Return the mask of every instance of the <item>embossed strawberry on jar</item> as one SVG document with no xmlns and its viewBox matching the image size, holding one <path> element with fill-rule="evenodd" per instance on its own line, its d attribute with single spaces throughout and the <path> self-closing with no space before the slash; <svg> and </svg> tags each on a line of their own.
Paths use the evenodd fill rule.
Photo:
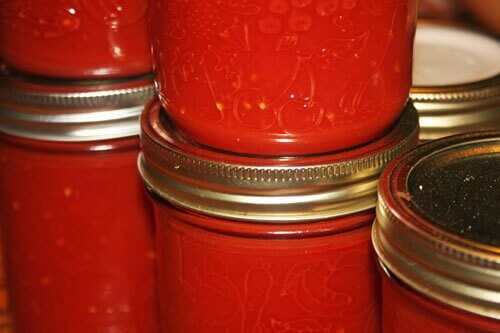
<svg viewBox="0 0 500 333">
<path fill-rule="evenodd" d="M 387 135 L 365 146 L 334 154 L 321 154 L 314 157 L 288 158 L 270 158 L 224 153 L 194 144 L 179 132 L 162 110 L 159 102 L 152 102 L 142 116 L 142 139 L 143 153 L 139 161 L 139 168 L 155 208 L 157 261 L 159 276 L 161 332 L 234 333 L 279 332 L 338 332 L 367 333 L 378 332 L 380 324 L 379 284 L 370 237 L 371 224 L 374 219 L 378 176 L 387 162 L 417 143 L 418 137 L 416 111 L 410 105 Z"/>
<path fill-rule="evenodd" d="M 348 148 L 368 142 L 382 135 L 391 127 L 402 111 L 407 100 L 411 82 L 412 51 L 415 26 L 416 0 L 227 0 L 215 1 L 193 0 L 150 0 L 153 48 L 157 84 L 160 92 L 160 99 L 168 114 L 183 132 L 201 144 L 228 151 L 265 155 L 291 155 L 326 152 Z"/>
<path fill-rule="evenodd" d="M 2 0 L 0 4 L 0 57 L 14 70 L 34 75 L 67 78 L 104 78 L 132 76 L 151 72 L 150 46 L 147 22 L 147 0 Z"/>
</svg>

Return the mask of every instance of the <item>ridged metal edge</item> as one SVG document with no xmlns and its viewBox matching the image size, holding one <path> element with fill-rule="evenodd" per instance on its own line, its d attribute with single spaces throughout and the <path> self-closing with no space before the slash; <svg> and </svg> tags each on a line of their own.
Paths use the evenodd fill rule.
<svg viewBox="0 0 500 333">
<path fill-rule="evenodd" d="M 489 270 L 489 279 L 495 281 L 496 269 L 488 268 L 479 268 L 469 265 L 467 273 L 454 274 L 458 264 L 450 265 L 438 260 L 437 264 L 444 271 L 426 271 L 425 275 L 418 272 L 426 269 L 430 262 L 421 262 L 401 256 L 401 249 L 387 242 L 384 232 L 380 229 L 378 217 L 372 228 L 372 242 L 381 265 L 388 271 L 390 277 L 398 279 L 407 286 L 426 297 L 436 300 L 460 310 L 495 319 L 500 319 L 497 300 L 500 296 L 499 290 L 493 290 L 484 285 L 467 283 L 462 277 L 468 274 L 477 274 L 478 270 L 484 271 Z M 440 259 L 440 255 L 434 255 L 430 261 Z"/>
<path fill-rule="evenodd" d="M 290 183 L 316 181 L 330 181 L 335 178 L 352 176 L 365 170 L 372 169 L 378 169 L 384 166 L 390 161 L 412 146 L 411 144 L 412 140 L 407 138 L 397 145 L 388 150 L 366 158 L 357 159 L 353 161 L 341 162 L 330 165 L 325 165 L 314 167 L 256 167 L 225 165 L 221 163 L 206 161 L 180 154 L 176 152 L 163 148 L 146 135 L 143 139 L 155 146 L 162 159 L 171 163 L 175 163 L 183 172 L 198 173 L 203 170 L 202 174 L 238 181 L 254 181 L 267 182 L 275 184 L 280 183 Z"/>
<path fill-rule="evenodd" d="M 112 81 L 97 81 L 87 82 L 73 81 L 69 83 L 56 81 L 51 83 L 26 81 L 6 76 L 0 82 L 0 131 L 10 135 L 40 140 L 63 142 L 92 141 L 112 139 L 134 136 L 140 134 L 139 117 L 144 105 L 155 96 L 155 89 L 149 77 L 132 78 Z M 63 92 L 65 88 L 71 91 Z"/>
<path fill-rule="evenodd" d="M 94 108 L 105 107 L 115 105 L 119 107 L 137 103 L 138 100 L 148 100 L 154 96 L 155 90 L 151 84 L 146 86 L 113 90 L 82 92 L 77 93 L 73 92 L 69 93 L 44 93 L 14 89 L 7 87 L 0 87 L 0 99 L 5 102 L 16 104 L 20 104 L 39 107 L 62 108 Z"/>
<path fill-rule="evenodd" d="M 245 165 L 218 162 L 218 158 L 223 161 L 227 155 L 217 152 L 214 160 L 189 155 L 190 145 L 181 152 L 172 137 L 173 142 L 164 140 L 162 125 L 153 120 L 152 129 L 142 129 L 143 153 L 139 161 L 139 169 L 143 179 L 150 189 L 164 199 L 176 205 L 204 214 L 233 219 L 267 223 L 267 222 L 284 223 L 312 221 L 339 217 L 375 208 L 378 177 L 384 166 L 391 160 L 408 149 L 416 145 L 418 137 L 418 125 L 416 112 L 411 106 L 399 120 L 398 125 L 382 138 L 368 145 L 369 149 L 357 148 L 350 150 L 348 156 L 359 156 L 350 162 L 339 158 L 343 153 L 323 155 L 320 160 L 303 160 L 299 163 L 286 166 L 270 166 L 268 159 L 264 165 L 256 164 Z M 148 130 L 152 130 L 153 136 L 159 135 L 161 144 L 148 134 Z M 153 111 L 153 119 L 157 119 L 158 113 Z M 143 119 L 149 119 L 147 111 Z"/>
<path fill-rule="evenodd" d="M 494 268 L 500 270 L 500 255 L 498 258 L 490 260 L 486 257 L 473 256 L 465 252 L 454 244 L 447 246 L 444 242 L 452 241 L 441 234 L 433 233 L 437 240 L 426 239 L 426 243 L 431 246 L 440 253 L 448 255 L 455 260 L 459 260 L 472 264 L 487 268 Z M 377 218 L 388 223 L 400 224 L 400 220 L 394 215 L 384 202 L 383 198 L 379 194 L 377 202 Z"/>
<path fill-rule="evenodd" d="M 495 76 L 497 77 L 471 84 L 453 86 L 435 87 L 412 87 L 410 94 L 411 99 L 417 102 L 441 102 L 445 103 L 460 102 L 467 102 L 500 97 L 500 76 Z"/>
<path fill-rule="evenodd" d="M 169 147 L 163 147 L 147 135 L 143 135 L 143 139 L 155 147 L 156 157 L 169 164 L 175 164 L 178 171 L 191 176 L 198 175 L 203 179 L 207 175 L 212 177 L 219 178 L 222 184 L 228 181 L 254 181 L 275 184 L 290 183 L 329 182 L 337 178 L 349 178 L 368 170 L 381 169 L 390 161 L 412 147 L 419 127 L 412 125 L 417 121 L 416 113 L 410 111 L 397 129 L 398 133 L 410 130 L 401 142 L 384 151 L 365 157 L 353 160 L 315 166 L 304 166 L 282 167 L 268 166 L 264 167 L 240 165 L 232 165 L 215 161 L 204 160 L 186 155 Z"/>
<path fill-rule="evenodd" d="M 416 88 L 412 91 L 411 96 L 415 106 L 419 113 L 421 130 L 420 133 L 420 139 L 424 141 L 433 140 L 453 135 L 470 132 L 500 129 L 500 76 L 494 79 L 488 80 L 475 84 L 454 87 Z"/>
</svg>

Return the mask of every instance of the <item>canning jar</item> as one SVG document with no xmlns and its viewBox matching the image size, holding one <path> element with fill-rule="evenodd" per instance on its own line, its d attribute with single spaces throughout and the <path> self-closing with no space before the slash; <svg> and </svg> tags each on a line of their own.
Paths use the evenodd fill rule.
<svg viewBox="0 0 500 333">
<path fill-rule="evenodd" d="M 463 133 L 490 130 L 500 130 L 500 57 L 500 43 L 497 39 L 465 27 L 454 26 L 440 22 L 430 21 L 421 21 L 417 26 L 415 41 L 413 77 L 413 86 L 411 90 L 411 97 L 419 113 L 420 119 L 420 136 L 423 141 L 432 140 L 447 136 Z"/>
<path fill-rule="evenodd" d="M 151 72 L 151 63 L 149 37 L 147 22 L 147 0 L 1 0 L 0 5 L 0 56 L 12 69 L 34 75 L 67 78 L 104 78 L 133 76 Z"/>
<path fill-rule="evenodd" d="M 410 333 L 431 332 L 457 333 L 478 332 L 498 332 L 500 328 L 500 285 L 498 279 L 500 272 L 500 232 L 498 203 L 500 196 L 500 131 L 491 131 L 454 136 L 423 145 L 400 158 L 387 167 L 381 177 L 377 217 L 373 229 L 373 242 L 379 259 L 383 282 L 382 296 L 383 302 L 383 333 L 406 332 Z"/>
<path fill-rule="evenodd" d="M 158 102 L 153 102 L 142 115 L 142 137 L 143 152 L 139 161 L 139 167 L 154 206 L 156 223 L 156 243 L 158 254 L 159 292 L 162 330 L 166 332 L 232 333 L 241 332 L 378 332 L 380 323 L 378 277 L 370 242 L 371 219 L 374 215 L 378 174 L 388 161 L 416 144 L 418 137 L 416 112 L 411 105 L 388 134 L 366 146 L 335 154 L 318 155 L 314 157 L 266 158 L 224 153 L 198 146 L 182 136 L 166 116 Z"/>
<path fill-rule="evenodd" d="M 49 332 L 53 333 L 124 332 L 158 333 L 154 267 L 155 254 L 150 209 L 135 165 L 139 151 L 139 126 L 138 117 L 143 105 L 154 93 L 149 79 L 108 83 L 92 86 L 79 83 L 42 82 L 13 77 L 2 79 L 0 94 L 0 212 L 8 283 L 14 330 L 21 333 Z"/>
<path fill-rule="evenodd" d="M 337 0 L 258 0 L 252 1 L 150 0 L 152 38 L 156 80 L 163 106 L 178 128 L 198 143 L 223 150 L 249 154 L 272 155 L 293 155 L 328 152 L 351 147 L 371 141 L 389 129 L 404 109 L 411 84 L 411 69 L 416 7 L 416 0 L 377 1 Z"/>
</svg>

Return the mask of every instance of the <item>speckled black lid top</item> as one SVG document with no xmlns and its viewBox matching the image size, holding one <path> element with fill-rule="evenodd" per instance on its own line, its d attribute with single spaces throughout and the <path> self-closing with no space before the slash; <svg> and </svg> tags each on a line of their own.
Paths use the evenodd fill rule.
<svg viewBox="0 0 500 333">
<path fill-rule="evenodd" d="M 447 231 L 474 241 L 495 246 L 500 246 L 500 152 L 494 152 L 486 147 L 487 143 L 477 143 L 470 146 L 464 146 L 450 151 L 446 150 L 420 162 L 408 176 L 408 190 L 419 213 L 427 218 L 431 222 Z"/>
</svg>

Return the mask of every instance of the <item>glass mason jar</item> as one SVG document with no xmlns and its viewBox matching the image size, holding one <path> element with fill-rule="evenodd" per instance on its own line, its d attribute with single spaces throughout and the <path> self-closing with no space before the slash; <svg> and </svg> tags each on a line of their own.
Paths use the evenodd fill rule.
<svg viewBox="0 0 500 333">
<path fill-rule="evenodd" d="M 383 333 L 404 332 L 410 333 L 431 332 L 457 333 L 478 332 L 500 332 L 500 286 L 498 278 L 500 271 L 500 232 L 498 202 L 500 195 L 500 130 L 455 136 L 425 144 L 405 155 L 390 165 L 381 176 L 376 221 L 373 228 L 373 241 L 383 273 Z"/>
<path fill-rule="evenodd" d="M 431 21 L 423 21 L 418 24 L 416 33 L 413 75 L 413 86 L 411 90 L 411 97 L 419 113 L 420 121 L 420 134 L 421 140 L 426 141 L 462 133 L 489 130 L 500 130 L 500 57 L 500 42 L 496 39 L 472 30 Z"/>
<path fill-rule="evenodd" d="M 313 157 L 267 158 L 225 153 L 198 146 L 182 136 L 164 113 L 159 102 L 152 102 L 142 116 L 142 137 L 143 152 L 139 161 L 139 169 L 148 188 L 155 212 L 162 330 L 166 332 L 191 332 L 208 333 L 315 331 L 378 332 L 380 323 L 379 283 L 370 240 L 370 232 L 376 198 L 378 175 L 388 161 L 416 144 L 418 139 L 417 114 L 410 105 L 393 129 L 384 136 L 368 145 L 336 154 L 317 155 Z"/>
<path fill-rule="evenodd" d="M 223 150 L 248 154 L 271 155 L 295 155 L 327 152 L 356 146 L 373 140 L 389 129 L 404 109 L 411 84 L 411 69 L 416 10 L 416 0 L 376 1 L 344 0 L 257 0 L 252 1 L 150 0 L 152 38 L 156 79 L 162 104 L 178 128 L 198 143 Z"/>
<path fill-rule="evenodd" d="M 1 0 L 0 5 L 0 57 L 14 70 L 40 76 L 71 78 L 104 78 L 134 76 L 151 72 L 151 62 L 149 36 L 147 24 L 147 0 Z"/>
<path fill-rule="evenodd" d="M 11 304 L 14 330 L 21 333 L 42 332 L 60 333 L 117 332 L 139 332 L 156 333 L 158 324 L 154 269 L 153 227 L 150 223 L 151 211 L 135 166 L 139 150 L 139 126 L 138 117 L 143 105 L 154 94 L 150 79 L 116 82 L 93 86 L 55 82 L 51 85 L 19 78 L 3 78 L 0 94 L 0 212 L 6 263 L 7 282 Z"/>
</svg>

